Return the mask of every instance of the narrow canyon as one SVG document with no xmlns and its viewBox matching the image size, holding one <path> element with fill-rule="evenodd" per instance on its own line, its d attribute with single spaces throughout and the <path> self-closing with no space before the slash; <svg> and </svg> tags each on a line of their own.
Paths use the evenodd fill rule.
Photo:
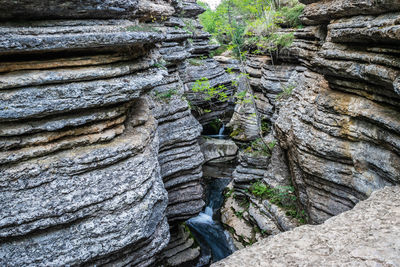
<svg viewBox="0 0 400 267">
<path fill-rule="evenodd" d="M 50 0 L 0 0 L 0 266 L 334 266 L 400 266 L 400 0 L 299 0 L 305 7 L 300 17 L 303 27 L 281 27 L 276 33 L 294 36 L 291 43 L 272 52 L 257 51 L 238 58 L 229 53 L 215 54 L 219 48 L 197 19 L 206 10 L 194 0 Z"/>
</svg>

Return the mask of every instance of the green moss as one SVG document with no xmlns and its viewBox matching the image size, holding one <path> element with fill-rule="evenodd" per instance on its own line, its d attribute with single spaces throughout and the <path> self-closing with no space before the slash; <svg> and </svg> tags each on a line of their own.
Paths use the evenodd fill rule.
<svg viewBox="0 0 400 267">
<path fill-rule="evenodd" d="M 194 66 L 200 66 L 204 65 L 204 62 L 203 61 L 199 59 L 191 58 L 192 59 L 188 59 L 189 64 L 193 65 Z"/>
<path fill-rule="evenodd" d="M 151 25 L 145 24 L 140 24 L 138 25 L 133 26 L 129 26 L 123 29 L 126 31 L 131 32 L 161 32 L 161 30 Z"/>
<path fill-rule="evenodd" d="M 232 138 L 240 135 L 244 133 L 244 130 L 241 128 L 238 127 L 232 131 L 230 135 L 231 138 L 232 136 Z"/>
<path fill-rule="evenodd" d="M 176 89 L 170 89 L 167 91 L 162 93 L 156 92 L 155 93 L 155 98 L 158 100 L 166 101 L 167 100 L 173 98 L 171 97 L 178 94 L 178 90 Z"/>
</svg>

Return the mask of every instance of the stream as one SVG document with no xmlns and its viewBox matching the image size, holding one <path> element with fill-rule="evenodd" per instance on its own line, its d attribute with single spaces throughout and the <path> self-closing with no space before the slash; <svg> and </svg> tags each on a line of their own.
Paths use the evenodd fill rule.
<svg viewBox="0 0 400 267">
<path fill-rule="evenodd" d="M 228 232 L 224 230 L 218 219 L 219 215 L 219 210 L 224 202 L 223 191 L 230 181 L 228 178 L 221 178 L 219 179 L 214 179 L 208 184 L 207 197 L 208 203 L 204 211 L 197 216 L 190 219 L 186 222 L 196 240 L 199 244 L 201 249 L 201 257 L 199 263 L 195 266 L 207 266 L 212 262 L 218 261 L 232 254 L 235 249 Z"/>
</svg>

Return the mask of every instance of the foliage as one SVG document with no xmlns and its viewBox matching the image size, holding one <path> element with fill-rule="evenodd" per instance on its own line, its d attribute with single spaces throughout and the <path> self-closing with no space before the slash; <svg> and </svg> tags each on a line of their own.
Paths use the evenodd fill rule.
<svg viewBox="0 0 400 267">
<path fill-rule="evenodd" d="M 224 195 L 225 198 L 229 198 L 232 194 L 234 192 L 234 188 L 233 187 L 229 189 Z"/>
<path fill-rule="evenodd" d="M 164 100 L 164 101 L 169 99 L 172 98 L 173 95 L 177 95 L 178 94 L 178 90 L 176 89 L 169 89 L 168 91 L 160 93 L 159 92 L 155 92 L 155 95 L 156 99 L 160 100 Z"/>
<path fill-rule="evenodd" d="M 188 18 L 184 18 L 183 21 L 185 25 L 183 28 L 187 33 L 192 34 L 196 33 L 197 29 L 195 24 L 194 24 L 193 20 Z"/>
<path fill-rule="evenodd" d="M 297 198 L 294 193 L 294 186 L 281 186 L 273 188 L 265 184 L 260 181 L 256 181 L 258 182 L 253 183 L 250 188 L 250 192 L 256 197 L 262 199 L 267 199 L 272 203 L 286 210 L 286 215 L 298 219 L 299 222 L 303 224 L 307 222 L 307 218 L 304 210 L 299 211 L 296 204 Z"/>
<path fill-rule="evenodd" d="M 295 90 L 296 86 L 296 85 L 291 84 L 283 87 L 283 91 L 277 95 L 276 100 L 279 101 L 283 99 L 287 99 L 292 93 L 294 88 Z"/>
<path fill-rule="evenodd" d="M 204 98 L 207 102 L 208 101 L 212 99 L 216 99 L 219 101 L 224 102 L 229 100 L 227 93 L 226 94 L 227 89 L 224 85 L 220 85 L 216 87 L 214 87 L 210 86 L 209 80 L 204 77 L 196 81 L 192 87 L 192 91 L 197 93 L 199 92 L 205 94 Z"/>
<path fill-rule="evenodd" d="M 270 132 L 270 127 L 268 122 L 264 120 L 261 120 L 261 131 L 263 135 L 265 135 Z"/>
<path fill-rule="evenodd" d="M 193 65 L 194 66 L 200 66 L 204 65 L 203 61 L 199 59 L 192 58 L 188 60 L 189 64 Z"/>
<path fill-rule="evenodd" d="M 240 51 L 244 51 L 249 47 L 251 53 L 256 53 L 263 50 L 275 50 L 290 45 L 294 34 L 286 33 L 275 34 L 283 27 L 301 27 L 300 17 L 305 5 L 299 4 L 297 0 L 287 1 L 285 5 L 280 6 L 280 1 L 268 0 L 222 0 L 219 6 L 214 11 L 206 4 L 199 1 L 199 4 L 207 10 L 199 16 L 200 22 L 208 33 L 224 47 L 213 54 L 219 54 L 225 50 L 232 50 L 234 54 L 238 57 L 242 56 Z"/>
<path fill-rule="evenodd" d="M 152 67 L 155 67 L 161 69 L 165 69 L 166 71 L 167 67 L 166 69 L 167 62 L 164 60 L 162 59 L 152 65 Z"/>
<path fill-rule="evenodd" d="M 235 130 L 234 128 L 230 135 L 230 137 L 235 137 L 240 135 L 245 132 L 244 131 L 242 128 L 237 127 Z"/>
<path fill-rule="evenodd" d="M 304 5 L 300 4 L 297 4 L 292 7 L 285 6 L 280 9 L 277 13 L 278 14 L 276 15 L 281 17 L 284 24 L 289 27 L 302 27 L 301 22 L 299 18 L 304 9 Z"/>
<path fill-rule="evenodd" d="M 263 142 L 262 142 L 261 138 L 258 138 L 250 143 L 250 145 L 243 151 L 250 154 L 254 156 L 270 156 L 272 151 L 276 144 L 276 141 L 273 141 L 267 144 Z"/>
</svg>

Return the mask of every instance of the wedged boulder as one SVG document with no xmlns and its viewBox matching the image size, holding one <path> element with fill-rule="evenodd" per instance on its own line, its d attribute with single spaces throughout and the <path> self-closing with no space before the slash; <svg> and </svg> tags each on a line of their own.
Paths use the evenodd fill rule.
<svg viewBox="0 0 400 267">
<path fill-rule="evenodd" d="M 205 163 L 218 163 L 227 162 L 231 161 L 235 159 L 238 152 L 238 148 L 236 144 L 232 140 L 228 140 L 209 138 L 205 138 L 203 137 L 200 141 L 201 150 L 203 154 L 205 159 Z"/>
</svg>

